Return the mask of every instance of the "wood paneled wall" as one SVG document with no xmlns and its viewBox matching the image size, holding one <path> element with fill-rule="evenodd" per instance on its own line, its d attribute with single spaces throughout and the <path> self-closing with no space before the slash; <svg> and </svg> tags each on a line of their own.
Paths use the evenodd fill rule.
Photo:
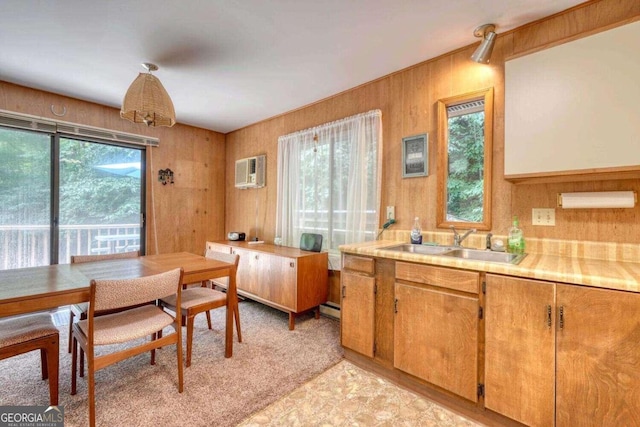
<svg viewBox="0 0 640 427">
<path fill-rule="evenodd" d="M 159 138 L 160 146 L 147 150 L 146 192 L 147 200 L 147 254 L 156 254 L 156 241 L 155 234 L 157 230 L 157 249 L 159 253 L 185 251 L 200 254 L 204 252 L 205 240 L 219 240 L 224 238 L 224 198 L 226 153 L 225 152 L 225 135 L 213 131 L 177 124 L 171 128 L 149 128 L 144 125 L 131 123 L 120 118 L 118 109 L 91 103 L 0 81 L 0 109 L 41 117 Z M 175 184 L 163 186 L 157 179 L 157 170 L 171 168 L 175 174 Z M 52 104 L 58 114 L 66 107 L 66 114 L 62 117 L 55 117 L 51 111 Z"/>
<path fill-rule="evenodd" d="M 504 179 L 504 62 L 508 58 L 546 48 L 553 45 L 635 20 L 640 14 L 640 3 L 636 0 L 599 0 L 589 2 L 567 11 L 498 36 L 490 65 L 476 64 L 469 59 L 477 43 L 416 65 L 308 106 L 227 134 L 226 205 L 226 231 L 245 231 L 253 238 L 257 234 L 261 240 L 272 241 L 275 235 L 277 160 L 277 140 L 279 136 L 373 109 L 381 109 L 383 120 L 383 180 L 381 209 L 389 205 L 396 206 L 397 229 L 410 229 L 414 216 L 419 216 L 424 230 L 436 230 L 436 159 L 438 155 L 436 144 L 436 103 L 439 99 L 494 86 L 495 92 L 493 186 L 493 234 L 507 234 L 513 215 L 518 215 L 526 236 L 564 239 L 612 241 L 637 243 L 640 239 L 640 207 L 630 209 L 556 210 L 556 227 L 531 226 L 531 208 L 555 208 L 557 192 L 625 189 L 640 192 L 640 180 L 633 179 L 598 180 L 558 184 L 514 184 Z M 429 177 L 401 179 L 401 141 L 404 136 L 429 133 Z M 266 188 L 239 190 L 234 188 L 234 162 L 238 159 L 260 154 L 267 154 Z"/>
</svg>

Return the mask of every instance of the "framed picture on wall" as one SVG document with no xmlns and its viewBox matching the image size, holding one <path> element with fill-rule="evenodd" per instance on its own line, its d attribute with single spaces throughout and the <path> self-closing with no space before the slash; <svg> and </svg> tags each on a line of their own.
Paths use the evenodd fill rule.
<svg viewBox="0 0 640 427">
<path fill-rule="evenodd" d="M 428 175 L 428 134 L 423 134 L 419 135 L 402 138 L 402 162 L 403 178 L 426 176 Z"/>
</svg>

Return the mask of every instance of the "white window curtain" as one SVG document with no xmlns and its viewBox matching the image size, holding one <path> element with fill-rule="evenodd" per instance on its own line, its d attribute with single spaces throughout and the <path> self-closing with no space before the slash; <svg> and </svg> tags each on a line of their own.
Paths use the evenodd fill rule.
<svg viewBox="0 0 640 427">
<path fill-rule="evenodd" d="M 281 238 L 284 245 L 298 247 L 301 234 L 305 232 L 323 234 L 323 250 L 337 250 L 339 245 L 374 240 L 378 229 L 381 179 L 382 132 L 381 110 L 374 110 L 278 138 L 278 168 L 276 235 Z"/>
</svg>

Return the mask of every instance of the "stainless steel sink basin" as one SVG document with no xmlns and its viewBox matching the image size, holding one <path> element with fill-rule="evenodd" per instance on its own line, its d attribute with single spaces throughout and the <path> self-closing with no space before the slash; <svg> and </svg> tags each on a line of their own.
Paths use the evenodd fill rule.
<svg viewBox="0 0 640 427">
<path fill-rule="evenodd" d="M 394 246 L 380 249 L 400 252 L 415 253 L 429 255 L 439 255 L 452 250 L 456 248 L 448 246 L 433 246 L 413 244 L 401 244 L 403 245 Z"/>
<path fill-rule="evenodd" d="M 503 252 L 494 252 L 486 250 L 479 250 L 464 248 L 457 248 L 441 254 L 443 255 L 458 258 L 471 260 L 493 262 L 498 262 L 516 264 L 520 262 L 527 254 L 520 255 L 516 254 Z"/>
<path fill-rule="evenodd" d="M 527 255 L 525 254 L 520 255 L 509 253 L 474 249 L 449 246 L 434 246 L 411 244 L 400 244 L 402 245 L 393 246 L 385 248 L 381 248 L 381 250 L 429 255 L 439 255 L 452 257 L 462 259 L 487 262 L 493 262 L 517 264 Z"/>
</svg>

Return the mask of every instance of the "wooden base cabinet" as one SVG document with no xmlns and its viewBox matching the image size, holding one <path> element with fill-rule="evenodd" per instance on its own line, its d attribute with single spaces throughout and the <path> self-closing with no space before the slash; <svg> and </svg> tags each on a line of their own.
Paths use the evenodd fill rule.
<svg viewBox="0 0 640 427">
<path fill-rule="evenodd" d="M 474 272 L 462 271 L 431 266 L 396 262 L 396 278 L 395 289 L 394 367 L 451 392 L 473 402 L 478 402 L 478 378 L 479 274 Z M 462 287 L 466 291 L 474 292 L 467 294 L 452 290 Z M 403 282 L 407 280 L 415 281 L 415 283 Z"/>
<path fill-rule="evenodd" d="M 640 294 L 572 285 L 567 285 L 488 274 L 486 286 L 485 347 L 485 407 L 528 425 L 568 427 L 579 426 L 623 426 L 640 425 Z"/>
<path fill-rule="evenodd" d="M 263 244 L 250 245 L 246 242 L 217 242 L 214 249 L 238 254 L 240 258 L 236 279 L 239 294 L 289 313 L 289 329 L 293 330 L 295 326 L 295 318 L 296 314 L 316 308 L 327 300 L 328 290 L 328 254 L 324 252 L 314 252 L 304 251 L 294 248 Z"/>
<path fill-rule="evenodd" d="M 374 357 L 375 283 L 375 278 L 363 276 L 348 272 L 342 272 L 341 324 L 341 344 L 368 357 Z"/>
<path fill-rule="evenodd" d="M 394 366 L 399 369 L 472 401 L 477 402 L 477 365 L 478 345 L 477 341 L 478 317 L 478 298 L 450 294 L 432 289 L 423 289 L 415 286 L 396 283 L 395 288 L 397 307 L 394 340 Z"/>
<path fill-rule="evenodd" d="M 559 313 L 557 338 L 556 397 L 556 427 L 580 426 L 640 426 L 640 294 L 619 291 L 564 285 L 557 285 L 557 308 Z"/>
<path fill-rule="evenodd" d="M 344 255 L 343 262 L 343 269 L 341 273 L 341 345 L 371 358 L 374 358 L 375 332 L 375 279 L 373 275 L 375 271 L 375 260 L 368 258 Z"/>
<path fill-rule="evenodd" d="M 527 425 L 534 426 L 554 426 L 555 363 L 555 332 L 552 309 L 554 309 L 555 285 L 551 283 L 493 275 L 486 275 L 485 317 L 485 407 Z"/>
</svg>

